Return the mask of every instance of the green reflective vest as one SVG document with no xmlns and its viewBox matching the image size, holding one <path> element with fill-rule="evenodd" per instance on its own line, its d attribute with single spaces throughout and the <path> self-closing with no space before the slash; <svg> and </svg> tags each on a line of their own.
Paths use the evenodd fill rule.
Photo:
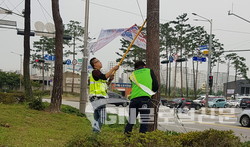
<svg viewBox="0 0 250 147">
<path fill-rule="evenodd" d="M 151 90 L 152 90 L 152 78 L 150 73 L 150 69 L 146 68 L 142 68 L 142 69 L 135 70 L 131 75 L 130 78 L 132 85 L 132 91 L 130 96 L 130 100 L 131 99 L 138 97 L 145 96 L 151 97 L 151 95 L 146 92 L 141 88 L 138 85 L 138 83 L 144 85 L 146 87 Z M 133 78 L 138 82 L 137 84 L 134 82 L 133 82 L 132 78 Z M 132 77 L 133 76 L 135 77 Z"/>
<path fill-rule="evenodd" d="M 95 81 L 91 73 L 90 78 L 90 82 L 89 91 L 89 95 L 94 96 L 107 96 L 107 81 L 105 80 L 100 79 L 97 81 Z"/>
</svg>

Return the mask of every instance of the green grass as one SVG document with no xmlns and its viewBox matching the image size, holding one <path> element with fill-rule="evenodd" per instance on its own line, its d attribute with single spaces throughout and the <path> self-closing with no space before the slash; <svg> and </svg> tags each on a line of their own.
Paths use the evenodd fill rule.
<svg viewBox="0 0 250 147">
<path fill-rule="evenodd" d="M 0 104 L 0 146 L 61 146 L 65 146 L 66 143 L 71 140 L 73 136 L 82 135 L 91 133 L 91 124 L 86 118 L 68 114 L 64 113 L 51 113 L 43 111 L 39 111 L 28 109 L 28 105 L 10 105 Z"/>
</svg>

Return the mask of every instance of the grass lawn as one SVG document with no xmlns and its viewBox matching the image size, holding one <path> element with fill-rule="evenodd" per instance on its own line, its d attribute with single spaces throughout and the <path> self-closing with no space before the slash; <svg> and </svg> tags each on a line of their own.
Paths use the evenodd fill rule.
<svg viewBox="0 0 250 147">
<path fill-rule="evenodd" d="M 55 114 L 43 111 L 38 111 L 29 109 L 27 105 L 10 105 L 0 104 L 0 146 L 63 146 L 75 136 L 87 134 L 91 134 L 91 124 L 86 118 L 64 113 L 57 113 Z"/>
</svg>

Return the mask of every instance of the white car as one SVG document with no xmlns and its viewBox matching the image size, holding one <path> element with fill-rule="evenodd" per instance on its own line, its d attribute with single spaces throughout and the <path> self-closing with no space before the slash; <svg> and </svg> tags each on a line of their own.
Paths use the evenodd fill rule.
<svg viewBox="0 0 250 147">
<path fill-rule="evenodd" d="M 237 119 L 240 124 L 244 127 L 249 127 L 250 125 L 250 109 L 244 109 L 241 114 L 238 115 Z"/>
<path fill-rule="evenodd" d="M 229 106 L 230 107 L 239 108 L 240 106 L 240 100 L 227 100 L 227 102 Z"/>
</svg>

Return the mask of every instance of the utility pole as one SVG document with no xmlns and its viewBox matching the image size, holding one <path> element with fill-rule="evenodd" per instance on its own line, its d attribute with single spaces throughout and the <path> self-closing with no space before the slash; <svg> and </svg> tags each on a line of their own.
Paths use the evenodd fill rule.
<svg viewBox="0 0 250 147">
<path fill-rule="evenodd" d="M 75 45 L 76 41 L 75 37 L 76 39 L 76 33 L 75 32 L 76 30 L 74 26 L 74 32 L 73 45 L 73 58 L 72 62 L 73 68 L 72 81 L 72 86 L 71 91 L 73 94 L 74 90 L 74 81 L 75 67 L 75 63 L 74 63 L 76 59 L 75 58 Z"/>
<path fill-rule="evenodd" d="M 88 73 L 87 69 L 88 55 L 88 50 L 87 46 L 88 40 L 88 30 L 89 12 L 89 0 L 86 0 L 85 5 L 85 19 L 84 36 L 84 43 L 83 58 L 81 74 L 81 80 L 80 97 L 80 107 L 79 109 L 81 113 L 85 114 L 86 105 L 87 101 L 88 94 L 87 92 L 88 88 L 87 85 Z"/>
<path fill-rule="evenodd" d="M 151 68 L 154 72 L 160 84 L 160 73 L 159 68 L 160 70 L 159 62 L 160 64 L 159 53 L 160 44 L 159 41 L 159 4 L 159 0 L 147 0 L 147 25 L 146 29 L 147 35 L 147 40 L 146 55 L 147 67 Z M 154 124 L 149 124 L 149 131 L 153 131 L 157 129 L 158 123 L 157 118 L 158 120 L 158 109 L 156 105 L 153 105 L 154 111 Z M 155 99 L 157 103 L 158 102 L 160 98 L 160 94 L 158 91 L 153 97 L 152 99 Z"/>
<path fill-rule="evenodd" d="M 207 76 L 206 91 L 206 100 L 205 107 L 208 107 L 208 96 L 210 92 L 210 95 L 212 91 L 212 87 L 209 86 L 209 78 L 211 75 L 211 56 L 212 52 L 211 54 L 212 50 L 212 19 L 208 19 L 195 13 L 191 13 L 194 15 L 204 19 L 205 20 L 200 20 L 202 21 L 206 21 L 210 23 L 210 29 L 209 42 L 209 46 L 208 59 Z"/>
<path fill-rule="evenodd" d="M 31 31 L 30 22 L 30 12 L 31 14 L 30 6 L 31 4 L 30 0 L 25 0 L 25 8 L 24 15 L 25 19 L 24 20 L 24 58 L 23 67 L 24 81 L 25 95 L 28 100 L 29 100 L 33 99 L 33 95 L 32 90 L 30 78 L 30 29 Z"/>
<path fill-rule="evenodd" d="M 226 98 L 227 96 L 227 92 L 229 79 L 229 70 L 230 64 L 230 60 L 228 60 L 227 74 L 227 79 L 226 82 L 227 80 L 226 84 L 225 95 Z"/>
</svg>

